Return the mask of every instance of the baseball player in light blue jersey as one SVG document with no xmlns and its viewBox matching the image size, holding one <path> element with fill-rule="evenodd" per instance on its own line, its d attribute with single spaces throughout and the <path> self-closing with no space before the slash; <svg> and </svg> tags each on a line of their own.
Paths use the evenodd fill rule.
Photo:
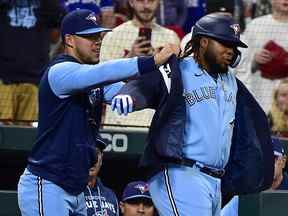
<svg viewBox="0 0 288 216">
<path fill-rule="evenodd" d="M 37 138 L 28 161 L 28 165 L 19 181 L 18 188 L 18 203 L 23 216 L 36 216 L 49 215 L 54 216 L 87 215 L 85 204 L 84 193 L 88 180 L 88 170 L 96 163 L 96 150 L 105 148 L 106 144 L 101 139 L 98 132 L 101 120 L 102 102 L 110 103 L 111 99 L 118 91 L 123 84 L 118 81 L 149 72 L 156 68 L 157 64 L 163 63 L 174 53 L 178 54 L 178 47 L 170 44 L 164 47 L 162 51 L 151 57 L 124 59 L 98 64 L 99 54 L 102 37 L 101 33 L 110 31 L 98 25 L 96 16 L 92 11 L 83 9 L 71 12 L 64 17 L 61 28 L 63 41 L 65 45 L 65 54 L 57 57 L 46 68 L 39 87 L 39 122 Z"/>
<path fill-rule="evenodd" d="M 133 81 L 123 87 L 119 95 L 112 100 L 112 108 L 120 114 L 125 114 L 131 110 L 126 101 L 133 99 L 135 110 L 147 107 L 157 109 L 152 121 L 148 137 L 148 143 L 140 165 L 150 168 L 151 174 L 149 188 L 153 201 L 158 211 L 161 216 L 219 216 L 221 211 L 221 179 L 225 173 L 224 169 L 229 159 L 237 104 L 238 82 L 228 67 L 235 67 L 239 61 L 240 53 L 236 47 L 247 47 L 240 39 L 240 29 L 238 24 L 228 15 L 217 13 L 202 17 L 194 26 L 191 39 L 185 49 L 181 60 L 172 57 L 167 64 L 159 68 L 160 73 L 147 74 L 145 79 Z"/>
</svg>

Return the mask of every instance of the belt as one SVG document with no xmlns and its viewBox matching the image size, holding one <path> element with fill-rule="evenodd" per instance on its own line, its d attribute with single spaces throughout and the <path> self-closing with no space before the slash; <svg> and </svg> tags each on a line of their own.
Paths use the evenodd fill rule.
<svg viewBox="0 0 288 216">
<path fill-rule="evenodd" d="M 225 170 L 223 169 L 214 169 L 206 166 L 192 159 L 185 158 L 181 158 L 183 159 L 175 160 L 174 163 L 185 166 L 191 167 L 195 167 L 195 166 L 202 172 L 206 174 L 216 178 L 220 178 L 224 176 L 225 172 Z"/>
</svg>

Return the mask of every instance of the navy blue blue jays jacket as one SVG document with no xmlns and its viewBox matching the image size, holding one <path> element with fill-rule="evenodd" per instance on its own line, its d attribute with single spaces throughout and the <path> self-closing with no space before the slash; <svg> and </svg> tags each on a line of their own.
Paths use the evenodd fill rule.
<svg viewBox="0 0 288 216">
<path fill-rule="evenodd" d="M 95 187 L 91 187 L 87 186 L 86 190 L 84 191 L 85 201 L 86 201 L 87 213 L 88 216 L 107 215 L 112 216 L 119 216 L 119 207 L 117 198 L 114 192 L 110 189 L 104 186 L 100 179 L 98 177 L 96 183 Z"/>
<path fill-rule="evenodd" d="M 148 74 L 143 78 L 131 81 L 122 88 L 119 94 L 130 94 L 135 101 L 135 108 L 140 109 L 149 107 L 155 109 L 156 111 L 152 121 L 147 139 L 147 144 L 140 165 L 147 168 L 151 175 L 155 174 L 172 161 L 181 161 L 183 158 L 182 145 L 186 114 L 181 75 L 177 59 L 175 56 L 170 58 L 168 62 L 171 70 L 166 70 L 167 74 L 166 79 L 171 79 L 171 87 L 169 95 L 163 76 L 159 73 L 154 73 Z M 253 97 L 241 82 L 237 80 L 238 89 L 237 98 L 237 104 L 235 118 L 235 123 L 229 160 L 226 168 L 226 172 L 222 179 L 222 193 L 231 195 L 253 193 L 261 191 L 270 187 L 272 183 L 274 170 L 274 164 L 269 125 L 266 116 L 264 112 Z"/>
</svg>

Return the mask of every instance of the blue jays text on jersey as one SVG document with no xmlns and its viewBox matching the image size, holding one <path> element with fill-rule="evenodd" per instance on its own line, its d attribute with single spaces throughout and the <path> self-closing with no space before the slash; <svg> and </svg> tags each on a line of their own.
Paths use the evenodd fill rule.
<svg viewBox="0 0 288 216">
<path fill-rule="evenodd" d="M 200 87 L 200 89 L 193 89 L 191 93 L 189 92 L 184 92 L 183 95 L 185 98 L 186 103 L 187 103 L 191 106 L 193 106 L 196 102 L 200 102 L 203 100 L 207 100 L 212 99 L 216 100 L 216 88 L 213 86 L 203 86 L 205 87 Z"/>
<path fill-rule="evenodd" d="M 116 196 L 114 192 L 110 189 L 104 186 L 100 179 L 98 178 L 97 177 L 96 184 L 94 187 L 87 186 L 85 192 L 84 190 L 85 199 L 87 210 L 87 215 L 90 216 L 119 216 L 119 210 L 118 201 Z"/>
</svg>

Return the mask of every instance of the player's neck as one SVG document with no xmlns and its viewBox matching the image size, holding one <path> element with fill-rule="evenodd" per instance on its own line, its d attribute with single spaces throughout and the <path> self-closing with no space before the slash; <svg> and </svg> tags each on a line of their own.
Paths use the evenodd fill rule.
<svg viewBox="0 0 288 216">
<path fill-rule="evenodd" d="M 94 178 L 89 180 L 88 184 L 90 188 L 94 188 L 96 186 L 97 178 L 96 177 Z"/>
</svg>

